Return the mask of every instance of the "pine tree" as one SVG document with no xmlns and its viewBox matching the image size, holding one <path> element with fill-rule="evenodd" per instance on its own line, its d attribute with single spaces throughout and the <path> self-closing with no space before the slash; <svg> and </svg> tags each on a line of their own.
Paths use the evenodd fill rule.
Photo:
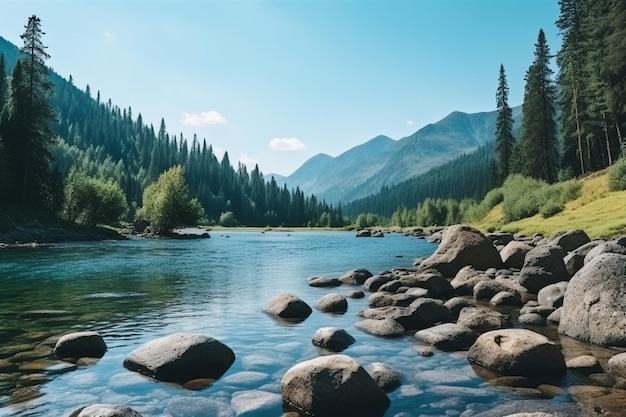
<svg viewBox="0 0 626 417">
<path fill-rule="evenodd" d="M 500 66 L 498 89 L 496 93 L 497 111 L 495 142 L 495 179 L 498 186 L 502 184 L 506 178 L 511 172 L 511 163 L 513 151 L 515 144 L 515 138 L 513 135 L 513 119 L 512 110 L 508 103 L 508 95 L 509 91 L 504 66 Z"/>
<path fill-rule="evenodd" d="M 24 208 L 49 204 L 55 181 L 50 169 L 51 152 L 50 147 L 55 140 L 51 126 L 54 120 L 54 112 L 49 101 L 52 87 L 48 77 L 48 71 L 44 61 L 49 58 L 41 39 L 43 34 L 40 19 L 34 15 L 29 18 L 26 30 L 21 37 L 24 41 L 22 55 L 13 69 L 4 140 L 9 172 L 9 200 L 20 204 Z"/>
<path fill-rule="evenodd" d="M 559 154 L 557 144 L 557 130 L 555 120 L 556 87 L 551 78 L 553 72 L 549 66 L 551 57 L 543 30 L 540 30 L 534 54 L 535 58 L 527 72 L 524 99 L 522 107 L 523 114 L 519 150 L 519 173 L 526 176 L 541 179 L 551 183 L 556 181 L 559 161 Z"/>
</svg>

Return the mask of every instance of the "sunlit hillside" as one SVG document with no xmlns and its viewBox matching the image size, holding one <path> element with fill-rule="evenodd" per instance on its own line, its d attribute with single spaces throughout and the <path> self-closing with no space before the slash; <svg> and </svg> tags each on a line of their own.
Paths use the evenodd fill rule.
<svg viewBox="0 0 626 417">
<path fill-rule="evenodd" d="M 581 180 L 582 184 L 581 196 L 575 200 L 568 202 L 562 212 L 550 218 L 544 218 L 539 214 L 532 217 L 504 224 L 502 218 L 502 212 L 501 205 L 496 206 L 483 220 L 473 225 L 484 231 L 496 229 L 511 232 L 521 232 L 528 235 L 538 233 L 548 236 L 557 231 L 577 229 L 582 229 L 592 238 L 603 238 L 626 234 L 626 191 L 613 192 L 608 190 L 606 170 L 594 174 Z"/>
</svg>

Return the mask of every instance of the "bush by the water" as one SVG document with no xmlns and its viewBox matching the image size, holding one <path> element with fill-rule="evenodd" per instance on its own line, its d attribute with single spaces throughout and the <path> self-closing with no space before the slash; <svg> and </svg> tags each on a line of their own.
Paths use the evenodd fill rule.
<svg viewBox="0 0 626 417">
<path fill-rule="evenodd" d="M 617 191 L 626 190 L 626 158 L 622 156 L 610 169 L 608 175 L 608 179 L 609 189 L 613 191 Z"/>
<path fill-rule="evenodd" d="M 505 182 L 502 188 L 503 192 L 503 199 L 502 206 L 504 221 L 509 222 L 530 217 L 540 212 L 544 218 L 550 217 L 562 211 L 566 202 L 576 198 L 580 195 L 581 187 L 580 183 L 574 180 L 558 183 L 550 185 L 543 181 L 518 175 L 511 175 Z"/>
</svg>

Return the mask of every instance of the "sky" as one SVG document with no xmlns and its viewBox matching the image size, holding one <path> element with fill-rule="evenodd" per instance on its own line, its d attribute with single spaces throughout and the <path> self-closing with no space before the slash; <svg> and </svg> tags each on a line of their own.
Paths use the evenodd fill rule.
<svg viewBox="0 0 626 417">
<path fill-rule="evenodd" d="M 494 110 L 500 63 L 504 65 L 510 90 L 509 105 L 522 104 L 525 72 L 533 61 L 534 46 L 540 29 L 544 29 L 552 54 L 558 52 L 561 42 L 555 23 L 559 13 L 557 0 L 77 0 L 0 0 L 0 36 L 22 47 L 21 36 L 30 15 L 37 15 L 41 20 L 44 42 L 51 57 L 46 63 L 66 79 L 72 74 L 74 84 L 83 90 L 88 84 L 93 95 L 100 90 L 101 98 L 141 116 L 157 130 L 163 117 L 168 132 L 192 140 L 194 135 L 212 145 L 219 158 L 226 150 L 235 168 L 239 160 L 252 169 L 256 163 L 265 174 L 288 175 L 318 152 L 336 156 L 381 134 L 399 140 L 455 111 L 470 113 Z"/>
</svg>

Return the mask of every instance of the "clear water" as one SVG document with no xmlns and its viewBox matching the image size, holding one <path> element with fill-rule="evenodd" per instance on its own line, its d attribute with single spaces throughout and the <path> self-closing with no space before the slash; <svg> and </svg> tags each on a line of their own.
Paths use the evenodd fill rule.
<svg viewBox="0 0 626 417">
<path fill-rule="evenodd" d="M 366 268 L 375 273 L 395 267 L 410 267 L 415 258 L 429 256 L 436 245 L 414 238 L 391 234 L 382 239 L 356 239 L 351 232 L 271 232 L 236 231 L 212 233 L 212 239 L 190 240 L 133 239 L 120 242 L 62 244 L 37 248 L 0 249 L 0 416 L 64 416 L 79 407 L 94 403 L 127 404 L 147 417 L 236 416 L 278 416 L 283 413 L 279 383 L 285 371 L 300 361 L 328 353 L 311 345 L 311 337 L 318 328 L 328 326 L 345 328 L 357 341 L 344 352 L 364 365 L 380 360 L 402 373 L 404 385 L 390 394 L 391 404 L 386 416 L 446 415 L 455 417 L 469 410 L 483 410 L 511 400 L 527 398 L 527 393 L 488 384 L 468 364 L 465 354 L 436 352 L 430 357 L 419 356 L 414 338 L 384 339 L 365 334 L 354 327 L 357 311 L 367 308 L 367 299 L 350 299 L 348 313 L 338 316 L 315 311 L 305 322 L 289 325 L 277 321 L 262 312 L 263 305 L 276 294 L 289 291 L 312 305 L 327 292 L 347 293 L 352 287 L 325 289 L 307 287 L 306 278 L 315 275 L 336 277 L 353 268 Z M 154 381 L 122 368 L 123 359 L 130 351 L 158 337 L 181 332 L 199 333 L 216 338 L 231 347 L 237 356 L 234 365 L 212 386 L 198 391 Z M 53 359 L 50 348 L 61 334 L 88 329 L 100 332 L 109 347 L 105 356 L 96 362 L 75 367 Z M 254 406 L 244 398 L 257 398 L 260 405 Z M 545 401 L 569 401 L 565 395 Z"/>
</svg>

